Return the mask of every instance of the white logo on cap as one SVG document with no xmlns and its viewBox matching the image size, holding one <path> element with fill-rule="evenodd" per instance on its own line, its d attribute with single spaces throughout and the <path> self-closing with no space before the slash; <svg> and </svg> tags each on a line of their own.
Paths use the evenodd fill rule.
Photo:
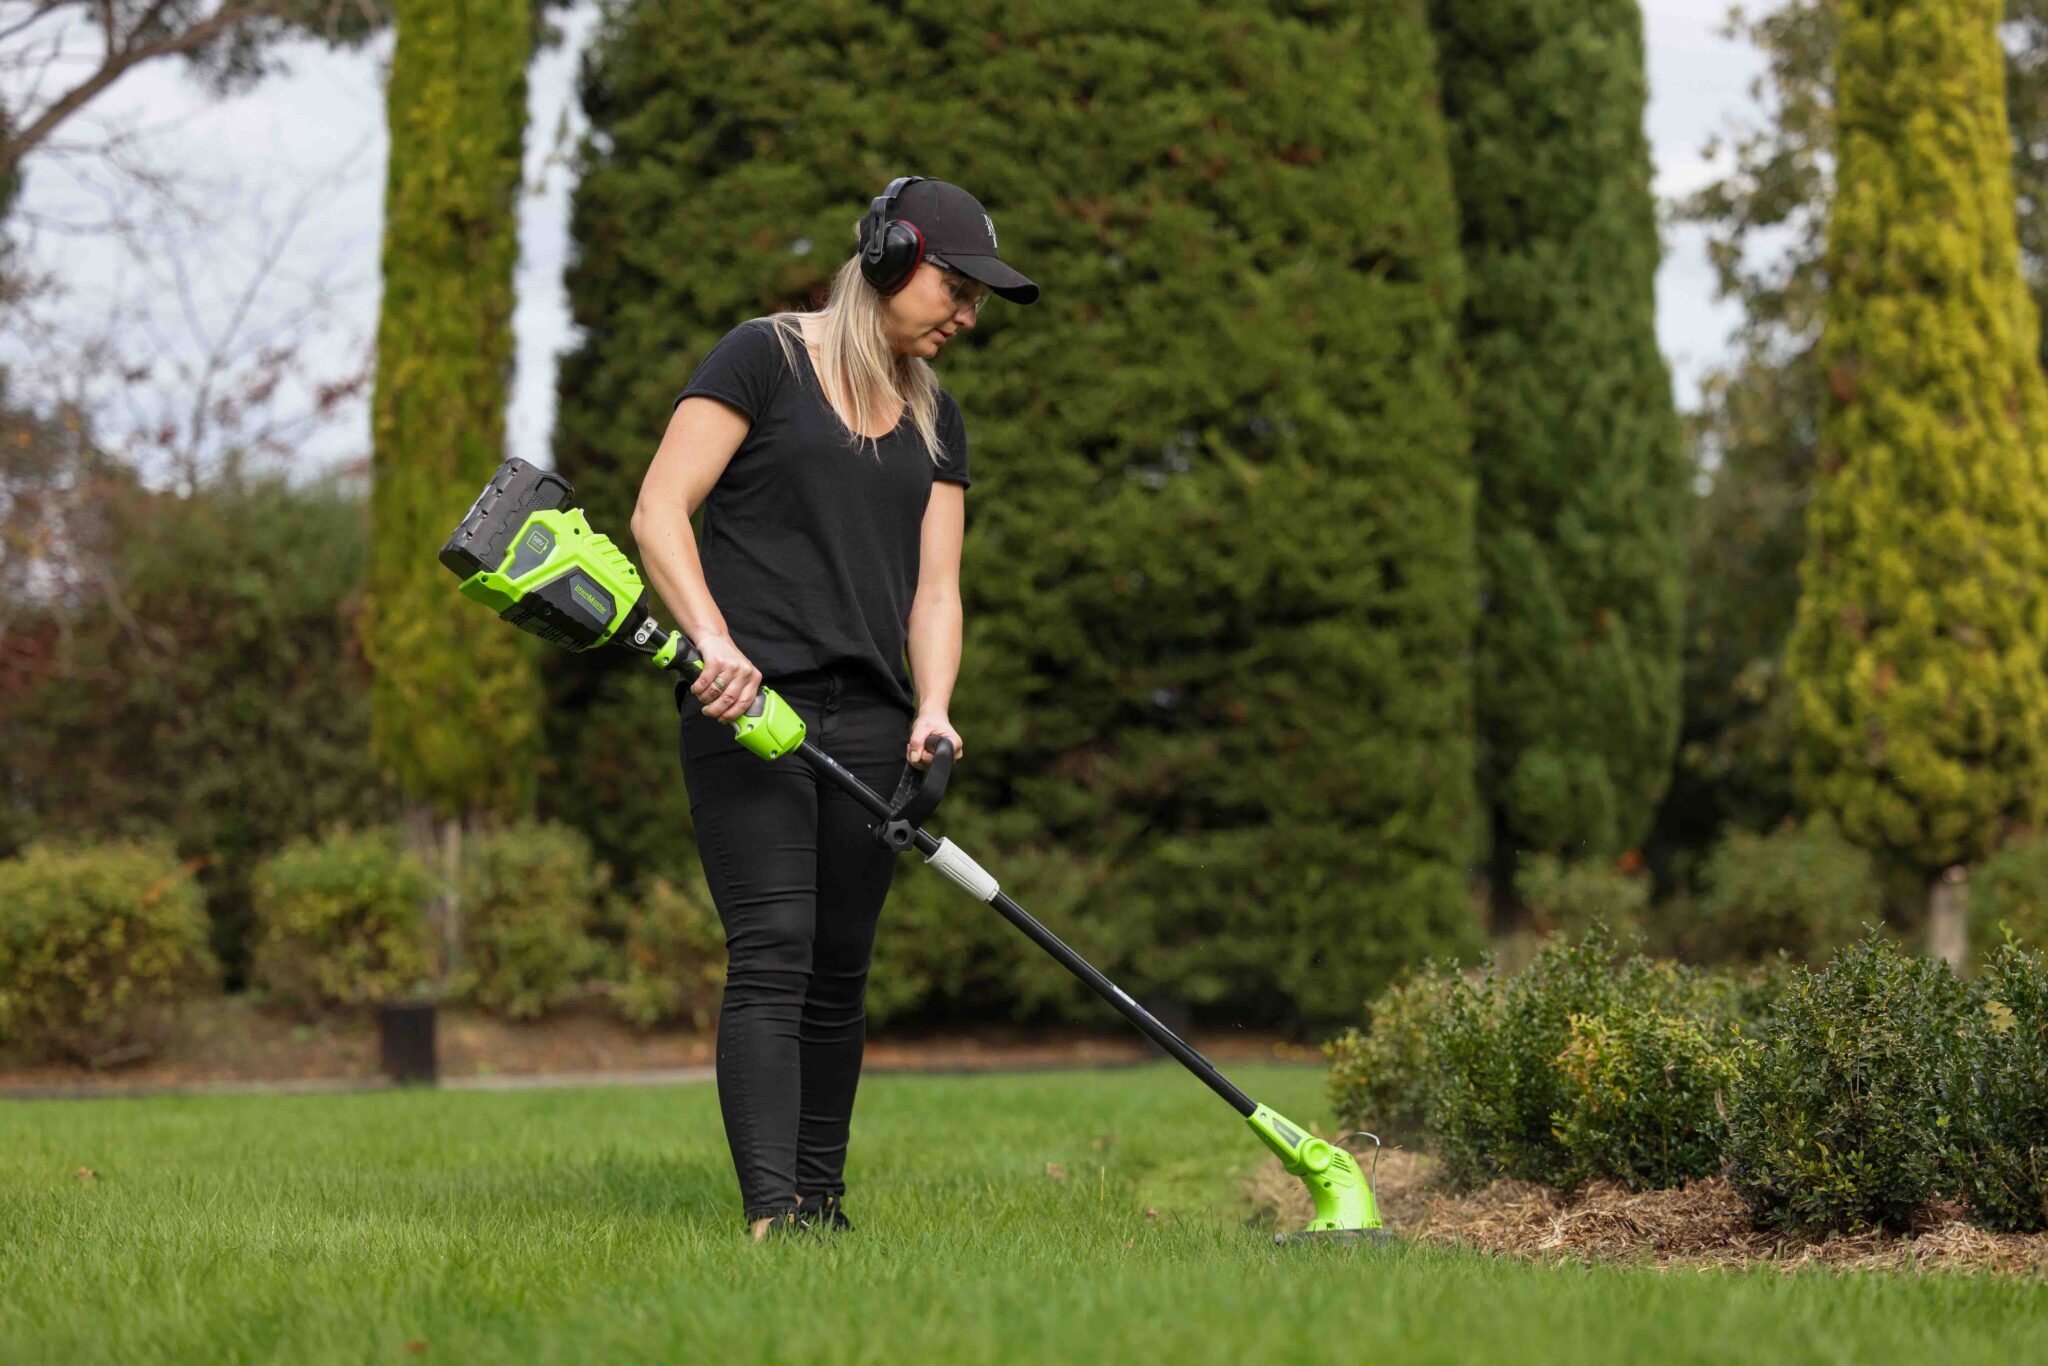
<svg viewBox="0 0 2048 1366">
<path fill-rule="evenodd" d="M 984 222 L 987 227 L 991 241 L 992 248 L 998 247 L 995 231 L 990 217 L 985 213 L 984 216 Z"/>
</svg>

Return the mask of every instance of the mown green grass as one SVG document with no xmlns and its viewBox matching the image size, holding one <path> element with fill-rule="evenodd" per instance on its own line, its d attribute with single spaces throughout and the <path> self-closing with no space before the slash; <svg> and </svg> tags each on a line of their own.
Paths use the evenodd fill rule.
<svg viewBox="0 0 2048 1366">
<path fill-rule="evenodd" d="M 0 1361 L 268 1360 L 1018 1362 L 1228 1361 L 1583 1362 L 2016 1362 L 2048 1359 L 2048 1294 L 2039 1285 L 1976 1278 L 1699 1273 L 1540 1267 L 1425 1249 L 1280 1248 L 1242 1223 L 1241 1177 L 1265 1157 L 1240 1119 L 1177 1066 L 988 1077 L 868 1076 L 857 1107 L 847 1209 L 858 1229 L 838 1239 L 756 1246 L 746 1241 L 712 1087 L 0 1104 Z M 1256 1097 L 1330 1132 L 1318 1068 L 1241 1066 L 1231 1075 Z"/>
</svg>

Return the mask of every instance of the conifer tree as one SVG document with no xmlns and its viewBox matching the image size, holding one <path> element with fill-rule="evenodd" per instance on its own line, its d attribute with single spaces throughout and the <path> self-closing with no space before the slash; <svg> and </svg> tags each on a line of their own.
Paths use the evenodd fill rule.
<svg viewBox="0 0 2048 1366">
<path fill-rule="evenodd" d="M 2019 266 L 1997 0 L 1844 0 L 1836 61 L 1838 175 L 1827 241 L 1828 292 L 1819 359 L 1827 396 L 1802 566 L 1802 592 L 1787 652 L 1797 734 L 1794 781 L 1803 803 L 1829 810 L 1852 838 L 1927 877 L 1988 852 L 2012 821 L 2036 822 L 2048 801 L 2048 538 L 2048 467 L 2044 467 L 2044 385 L 2035 355 L 2038 322 Z"/>
<path fill-rule="evenodd" d="M 513 363 L 512 304 L 528 61 L 534 20 L 527 0 L 397 0 L 397 33 L 387 97 L 390 135 L 377 370 L 372 406 L 373 526 L 362 640 L 373 672 L 372 743 L 377 757 L 421 815 L 441 818 L 443 847 L 452 851 L 464 816 L 518 811 L 530 803 L 539 698 L 534 643 L 459 595 L 435 554 L 503 458 L 504 416 Z"/>
<path fill-rule="evenodd" d="M 1654 278 L 1659 254 L 1643 115 L 1646 93 L 1641 19 L 1636 0 L 1432 0 L 1469 285 L 1462 319 L 1479 490 L 1477 533 L 1485 603 L 1476 635 L 1480 799 L 1489 816 L 1497 905 L 1522 851 L 1609 859 L 1640 841 L 1669 782 L 1680 711 L 1684 517 L 1688 469 L 1666 369 L 1654 333 Z"/>
</svg>

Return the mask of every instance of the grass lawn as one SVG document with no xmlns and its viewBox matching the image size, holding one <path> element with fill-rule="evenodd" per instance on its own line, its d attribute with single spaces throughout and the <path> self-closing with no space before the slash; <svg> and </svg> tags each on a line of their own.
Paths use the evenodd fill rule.
<svg viewBox="0 0 2048 1366">
<path fill-rule="evenodd" d="M 745 1238 L 713 1088 L 21 1102 L 0 1105 L 0 1361 L 594 1360 L 1085 1363 L 1148 1361 L 1656 1362 L 2048 1361 L 2048 1291 L 2038 1284 L 1973 1278 L 1702 1273 L 1539 1267 L 1419 1248 L 1279 1248 L 1245 1224 L 1240 1179 L 1266 1156 L 1242 1121 L 1176 1065 L 994 1077 L 868 1076 L 856 1112 L 847 1210 L 857 1229 L 836 1239 L 753 1246 Z M 1331 1132 L 1318 1068 L 1243 1065 L 1231 1075 L 1255 1097 Z"/>
</svg>

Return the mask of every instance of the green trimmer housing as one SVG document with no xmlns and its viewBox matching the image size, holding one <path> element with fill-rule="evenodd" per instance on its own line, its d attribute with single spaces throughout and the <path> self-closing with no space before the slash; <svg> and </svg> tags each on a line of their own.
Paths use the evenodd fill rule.
<svg viewBox="0 0 2048 1366">
<path fill-rule="evenodd" d="M 703 658 L 680 632 L 664 632 L 651 615 L 642 579 L 631 561 L 606 536 L 591 529 L 566 480 L 515 458 L 502 464 L 439 553 L 440 562 L 462 578 L 461 593 L 491 608 L 510 623 L 559 646 L 579 651 L 597 648 L 617 639 L 661 668 L 702 670 Z M 751 751 L 771 761 L 798 747 L 805 737 L 805 723 L 783 699 L 764 687 L 746 713 L 733 721 L 736 740 Z"/>
<path fill-rule="evenodd" d="M 1315 1214 L 1303 1232 L 1275 1235 L 1278 1242 L 1364 1241 L 1386 1238 L 1370 1182 L 1351 1153 L 1251 1099 L 1174 1032 L 1000 891 L 999 882 L 949 839 L 933 837 L 918 824 L 935 809 L 951 772 L 952 744 L 942 736 L 931 742 L 932 763 L 915 782 L 908 764 L 894 799 L 886 800 L 808 740 L 801 716 L 773 691 L 763 687 L 746 713 L 732 721 L 738 743 L 767 760 L 795 752 L 878 816 L 875 839 L 897 853 L 915 847 L 932 867 L 1005 917 L 1237 1110 L 1288 1172 L 1305 1183 Z M 461 579 L 461 590 L 519 628 L 572 651 L 596 649 L 614 641 L 687 678 L 703 668 L 703 657 L 680 632 L 665 631 L 650 614 L 642 578 L 622 551 L 589 526 L 566 480 L 515 458 L 503 462 L 443 547 L 438 558 Z"/>
</svg>

